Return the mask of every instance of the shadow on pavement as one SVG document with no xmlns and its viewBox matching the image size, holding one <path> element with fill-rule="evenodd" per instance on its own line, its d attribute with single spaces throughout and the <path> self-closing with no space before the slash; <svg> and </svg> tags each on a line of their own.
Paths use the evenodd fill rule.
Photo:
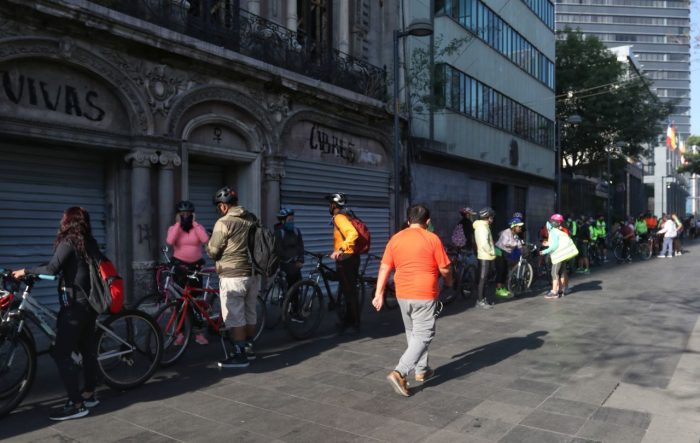
<svg viewBox="0 0 700 443">
<path fill-rule="evenodd" d="M 450 380 L 461 377 L 480 370 L 486 367 L 495 365 L 515 355 L 524 350 L 533 350 L 541 347 L 544 343 L 543 337 L 548 334 L 548 331 L 535 331 L 523 337 L 511 337 L 493 342 L 486 345 L 471 349 L 451 357 L 456 360 L 436 368 L 436 376 L 432 379 L 426 381 L 420 389 L 441 384 Z"/>
</svg>

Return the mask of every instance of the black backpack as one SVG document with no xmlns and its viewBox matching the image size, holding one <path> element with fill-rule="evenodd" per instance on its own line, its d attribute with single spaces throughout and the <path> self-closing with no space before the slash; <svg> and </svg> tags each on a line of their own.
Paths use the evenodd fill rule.
<svg viewBox="0 0 700 443">
<path fill-rule="evenodd" d="M 247 246 L 249 259 L 252 265 L 254 274 L 269 277 L 275 274 L 279 266 L 279 258 L 277 254 L 277 240 L 273 231 L 263 225 L 256 219 L 249 228 L 248 237 L 248 244 Z"/>
</svg>

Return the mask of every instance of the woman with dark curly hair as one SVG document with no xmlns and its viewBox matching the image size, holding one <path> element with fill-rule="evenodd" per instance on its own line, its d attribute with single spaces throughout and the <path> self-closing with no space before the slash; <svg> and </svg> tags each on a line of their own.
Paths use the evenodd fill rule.
<svg viewBox="0 0 700 443">
<path fill-rule="evenodd" d="M 97 244 L 92 234 L 89 213 L 82 207 L 71 207 L 64 211 L 54 246 L 54 253 L 48 264 L 31 269 L 15 271 L 14 278 L 20 278 L 27 272 L 38 274 L 62 275 L 59 287 L 59 302 L 61 307 L 58 315 L 56 333 L 56 341 L 53 351 L 53 357 L 58 367 L 59 373 L 68 395 L 68 400 L 63 408 L 50 416 L 51 420 L 65 420 L 83 417 L 89 413 L 88 407 L 95 407 L 99 402 L 95 396 L 97 365 L 95 335 L 95 325 L 97 314 L 87 301 L 91 286 L 88 259 L 102 257 Z M 84 379 L 83 392 L 79 387 L 79 368 L 70 356 L 74 351 L 81 354 Z"/>
</svg>

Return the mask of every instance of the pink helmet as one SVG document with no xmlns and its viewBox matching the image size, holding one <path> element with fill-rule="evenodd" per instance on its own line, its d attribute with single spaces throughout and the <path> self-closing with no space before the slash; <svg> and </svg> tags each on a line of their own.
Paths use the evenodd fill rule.
<svg viewBox="0 0 700 443">
<path fill-rule="evenodd" d="M 564 218 L 561 214 L 555 213 L 557 214 L 553 214 L 550 218 L 550 221 L 553 221 L 563 225 L 564 222 Z"/>
</svg>

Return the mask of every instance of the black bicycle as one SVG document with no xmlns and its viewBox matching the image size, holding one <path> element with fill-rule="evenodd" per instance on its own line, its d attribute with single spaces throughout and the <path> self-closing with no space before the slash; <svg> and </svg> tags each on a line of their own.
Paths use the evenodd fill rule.
<svg viewBox="0 0 700 443">
<path fill-rule="evenodd" d="M 0 418 L 12 411 L 26 396 L 34 381 L 37 365 L 37 355 L 48 353 L 55 342 L 56 332 L 47 319 L 55 323 L 58 314 L 30 295 L 36 280 L 54 280 L 55 276 L 27 274 L 19 280 L 14 279 L 10 270 L 0 269 L 0 279 L 4 285 L 0 289 Z M 96 322 L 95 339 L 97 350 L 97 369 L 104 382 L 113 389 L 124 390 L 136 387 L 146 382 L 157 369 L 162 356 L 163 342 L 160 328 L 150 316 L 139 310 L 124 310 L 117 314 L 100 316 Z M 38 352 L 33 332 L 29 327 L 30 322 L 50 340 L 49 350 Z M 73 360 L 80 365 L 82 357 L 74 353 Z M 25 285 L 23 292 L 19 293 L 21 283 Z"/>
<path fill-rule="evenodd" d="M 370 294 L 370 298 L 373 298 L 377 283 L 377 277 L 367 276 L 367 268 L 371 261 L 374 260 L 381 262 L 381 257 L 374 254 L 368 254 L 363 266 L 362 267 L 358 277 L 358 293 L 359 305 L 361 309 L 364 305 L 366 294 Z M 390 310 L 396 309 L 398 306 L 398 302 L 396 298 L 394 283 L 393 281 L 388 281 L 385 287 L 384 298 L 384 307 Z"/>
</svg>

